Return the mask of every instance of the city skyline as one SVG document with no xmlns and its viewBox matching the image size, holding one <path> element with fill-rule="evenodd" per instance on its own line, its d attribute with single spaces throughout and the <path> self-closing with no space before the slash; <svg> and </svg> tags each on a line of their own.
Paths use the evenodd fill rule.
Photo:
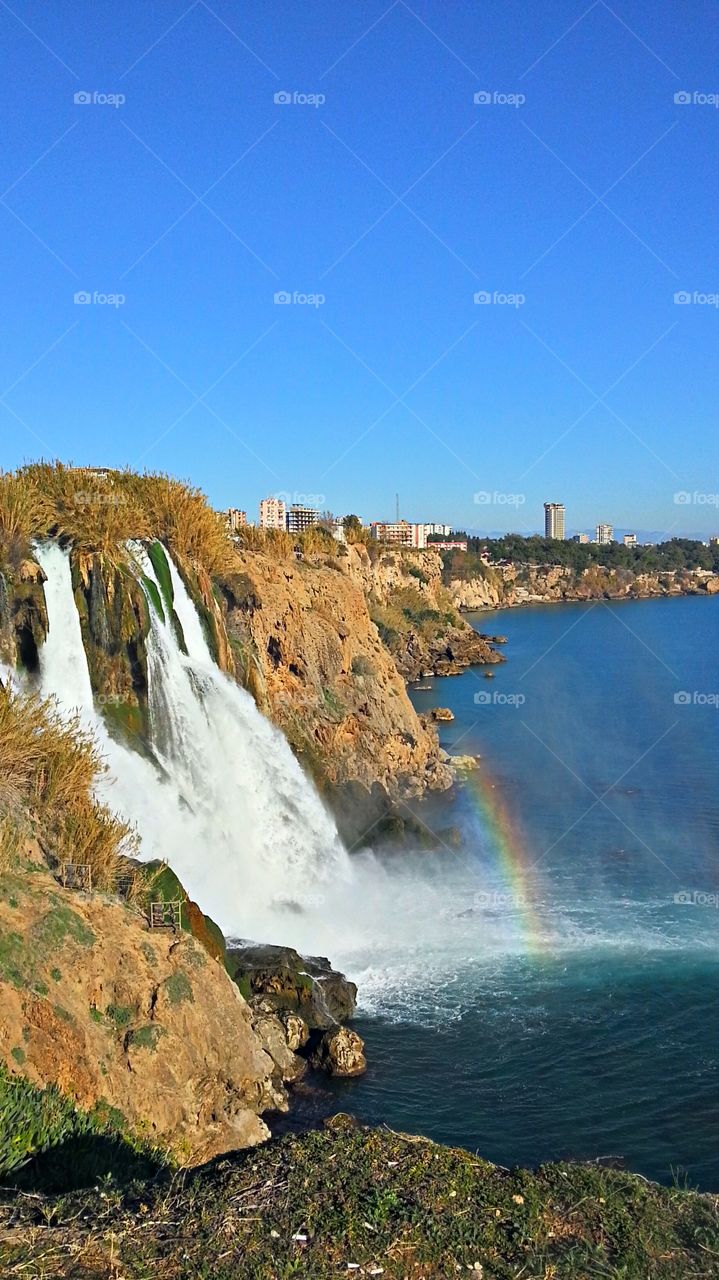
<svg viewBox="0 0 719 1280">
<path fill-rule="evenodd" d="M 222 511 L 232 529 L 248 524 L 266 528 L 290 529 L 295 532 L 308 526 L 307 514 L 311 512 L 318 522 L 325 516 L 332 517 L 336 523 L 351 515 L 357 516 L 366 529 L 404 524 L 413 529 L 423 529 L 423 539 L 433 534 L 447 538 L 453 533 L 479 537 L 500 537 L 507 532 L 527 536 L 542 535 L 541 527 L 503 530 L 491 530 L 474 526 L 461 526 L 438 520 L 381 519 L 364 516 L 357 506 L 343 513 L 329 507 L 311 507 L 304 501 L 291 502 L 291 498 L 304 499 L 311 495 L 283 493 L 265 496 L 256 503 L 257 521 L 248 516 L 249 507 L 231 507 Z M 622 540 L 627 547 L 643 542 L 653 544 L 666 540 L 661 531 L 640 529 L 637 525 L 620 524 L 616 526 L 607 521 L 596 521 L 589 529 L 566 526 L 566 504 L 545 501 L 543 505 L 544 515 L 544 536 L 567 540 L 604 543 Z M 715 541 L 718 535 L 715 528 L 702 535 L 696 535 L 680 530 L 673 532 L 676 537 L 694 537 L 703 542 Z M 418 543 L 415 534 L 413 545 L 424 545 L 424 541 Z M 290 512 L 297 513 L 291 521 L 287 516 Z"/>
</svg>

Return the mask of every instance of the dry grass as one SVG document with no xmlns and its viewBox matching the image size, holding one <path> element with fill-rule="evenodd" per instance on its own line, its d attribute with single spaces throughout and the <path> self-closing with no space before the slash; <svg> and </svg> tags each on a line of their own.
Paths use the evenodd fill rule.
<svg viewBox="0 0 719 1280">
<path fill-rule="evenodd" d="M 122 487 L 135 497 L 147 520 L 151 535 L 193 562 L 201 563 L 211 576 L 233 571 L 237 566 L 234 546 L 228 535 L 224 519 L 213 510 L 201 490 L 163 474 L 146 474 L 140 477 L 127 472 L 122 475 Z"/>
<path fill-rule="evenodd" d="M 93 737 L 82 728 L 76 718 L 63 719 L 52 702 L 43 701 L 34 695 L 20 694 L 0 684 L 0 857 L 8 861 L 32 828 L 59 861 L 83 862 L 92 866 L 93 882 L 100 888 L 112 888 L 124 856 L 136 851 L 135 833 L 94 798 L 93 787 L 106 768 Z"/>
<path fill-rule="evenodd" d="M 50 515 L 51 507 L 43 490 L 32 477 L 0 472 L 0 562 L 16 569 L 29 552 L 29 541 L 37 529 L 45 524 Z"/>
<path fill-rule="evenodd" d="M 254 551 L 262 553 L 275 560 L 289 560 L 292 556 L 298 539 L 284 530 L 244 527 L 238 531 L 236 543 L 242 550 Z"/>
<path fill-rule="evenodd" d="M 13 475 L 0 476 L 0 561 L 6 558 L 5 547 L 21 542 L 25 552 L 30 539 L 50 537 L 68 540 L 79 550 L 102 555 L 113 561 L 124 558 L 123 544 L 130 539 L 157 538 L 178 554 L 204 567 L 211 575 L 232 571 L 236 564 L 235 550 L 221 517 L 211 509 L 204 494 L 197 488 L 163 474 L 135 474 L 128 470 L 101 472 L 54 463 L 39 462 L 25 467 Z"/>
</svg>

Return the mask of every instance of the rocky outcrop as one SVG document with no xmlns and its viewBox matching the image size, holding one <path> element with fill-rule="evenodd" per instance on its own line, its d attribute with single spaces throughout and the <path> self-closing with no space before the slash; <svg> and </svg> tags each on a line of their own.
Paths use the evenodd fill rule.
<svg viewBox="0 0 719 1280">
<path fill-rule="evenodd" d="M 275 1064 L 278 1081 L 282 1083 L 293 1083 L 303 1076 L 309 1063 L 297 1052 L 307 1044 L 309 1037 L 309 1028 L 300 1016 L 285 1010 L 277 1012 L 271 1001 L 264 997 L 255 997 L 250 1002 L 252 1013 L 252 1025 L 263 1047 Z"/>
<path fill-rule="evenodd" d="M 30 558 L 24 558 L 16 565 L 7 562 L 0 566 L 0 660 L 9 666 L 20 668 L 32 673 L 38 669 L 38 655 L 47 635 L 48 623 L 43 585 L 44 575 L 39 565 Z"/>
<path fill-rule="evenodd" d="M 695 594 L 715 594 L 719 589 L 719 578 L 705 570 L 684 570 L 637 574 L 625 568 L 610 569 L 596 564 L 580 571 L 565 566 L 522 564 L 484 565 L 480 575 L 461 578 L 446 576 L 447 590 L 456 608 L 467 611 L 512 607 L 526 604 L 576 601 L 637 599 Z"/>
<path fill-rule="evenodd" d="M 357 987 L 333 968 L 327 959 L 320 957 L 303 957 L 293 948 L 258 944 L 228 947 L 228 970 L 247 998 L 262 997 L 277 1011 L 298 1013 L 310 1029 L 330 1029 L 352 1017 L 356 1005 Z"/>
<path fill-rule="evenodd" d="M 225 623 L 239 678 L 253 694 L 261 710 L 278 724 L 320 785 L 331 787 L 359 784 L 367 789 L 379 784 L 389 797 L 416 795 L 428 789 L 445 789 L 451 778 L 442 762 L 436 740 L 420 723 L 406 693 L 405 683 L 370 617 L 360 565 L 366 553 L 349 546 L 344 556 L 322 556 L 307 560 L 276 560 L 257 552 L 240 553 L 241 571 L 220 582 L 225 605 Z"/>
<path fill-rule="evenodd" d="M 370 546 L 369 550 L 363 546 L 351 549 L 356 553 L 348 559 L 348 571 L 362 586 L 367 598 L 371 616 L 405 680 L 415 680 L 424 675 L 456 675 L 471 665 L 494 664 L 504 660 L 485 638 L 478 635 L 461 617 L 443 582 L 443 562 L 439 552 L 431 549 L 416 551 L 405 549 Z"/>
<path fill-rule="evenodd" d="M 197 1164 L 229 1149 L 254 1145 L 269 1135 L 260 1113 L 270 1109 L 286 1109 L 286 1099 L 273 1062 L 252 1026 L 252 1012 L 229 976 L 190 934 L 150 930 L 142 913 L 111 895 L 68 891 L 55 880 L 37 847 L 29 847 L 20 864 L 0 874 L 0 997 L 4 1014 L 0 1026 L 0 1061 L 9 1071 L 25 1075 L 34 1086 L 56 1085 L 87 1112 L 102 1103 L 121 1113 L 128 1130 L 170 1151 L 183 1164 Z"/>
<path fill-rule="evenodd" d="M 312 1057 L 312 1063 L 316 1069 L 323 1070 L 331 1075 L 341 1077 L 353 1077 L 361 1075 L 366 1071 L 367 1065 L 364 1053 L 364 1043 L 357 1033 L 346 1027 L 340 1027 L 323 1035 Z"/>
</svg>

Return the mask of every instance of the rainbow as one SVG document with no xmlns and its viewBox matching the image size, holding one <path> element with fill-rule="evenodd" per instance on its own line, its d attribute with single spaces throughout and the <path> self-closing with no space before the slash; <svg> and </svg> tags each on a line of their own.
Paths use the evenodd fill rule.
<svg viewBox="0 0 719 1280">
<path fill-rule="evenodd" d="M 467 776 L 466 789 L 483 820 L 483 827 L 490 839 L 490 848 L 506 888 L 507 905 L 516 913 L 524 951 L 534 954 L 542 954 L 551 948 L 553 939 L 550 925 L 542 916 L 536 904 L 538 875 L 526 846 L 526 841 L 516 817 L 510 810 L 500 787 L 483 766 Z M 497 900 L 502 901 L 504 893 L 500 889 Z"/>
</svg>

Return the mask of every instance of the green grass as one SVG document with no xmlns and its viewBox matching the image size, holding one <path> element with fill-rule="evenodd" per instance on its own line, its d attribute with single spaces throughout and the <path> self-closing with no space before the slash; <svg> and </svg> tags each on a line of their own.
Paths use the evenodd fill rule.
<svg viewBox="0 0 719 1280">
<path fill-rule="evenodd" d="M 344 1274 L 381 1274 L 384 1280 L 448 1280 L 468 1273 L 492 1280 L 700 1280 L 719 1275 L 719 1223 L 716 1198 L 652 1184 L 631 1175 L 595 1166 L 549 1165 L 535 1171 L 499 1169 L 469 1153 L 388 1131 L 347 1128 L 335 1119 L 332 1129 L 290 1137 L 218 1161 L 177 1180 L 164 1176 L 142 1188 L 85 1193 L 41 1202 L 14 1200 L 0 1211 L 0 1264 L 10 1273 L 28 1276 L 34 1258 L 52 1256 L 50 1274 L 58 1280 L 97 1280 L 113 1273 L 134 1280 L 282 1280 L 297 1276 L 326 1280 Z"/>
</svg>

